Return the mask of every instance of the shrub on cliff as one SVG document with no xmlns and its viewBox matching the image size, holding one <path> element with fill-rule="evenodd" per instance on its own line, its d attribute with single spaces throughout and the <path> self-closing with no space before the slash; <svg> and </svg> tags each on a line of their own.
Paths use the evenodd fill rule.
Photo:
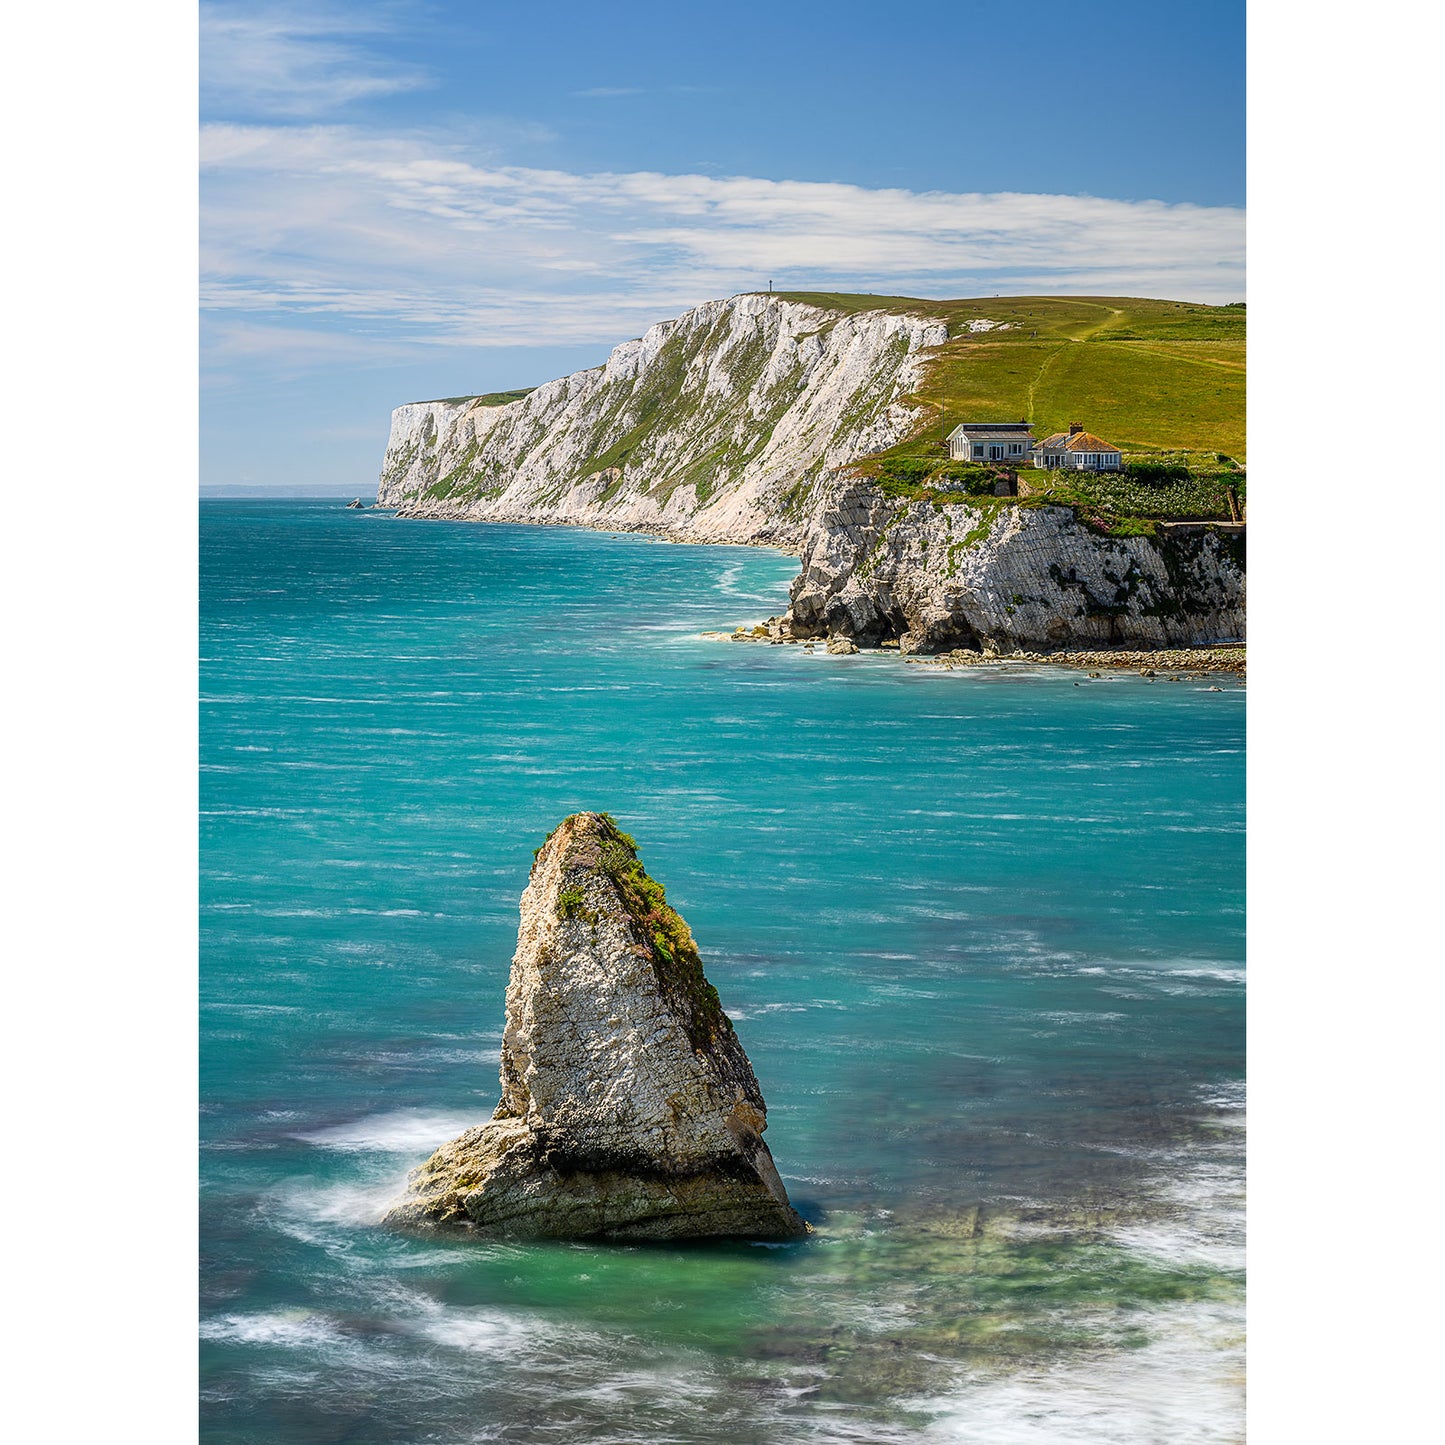
<svg viewBox="0 0 1445 1445">
<path fill-rule="evenodd" d="M 1001 469 L 969 462 L 946 460 L 934 457 L 905 455 L 880 458 L 863 469 L 886 495 L 912 500 L 931 494 L 961 494 L 971 496 L 993 496 L 996 484 L 1007 474 Z"/>
</svg>

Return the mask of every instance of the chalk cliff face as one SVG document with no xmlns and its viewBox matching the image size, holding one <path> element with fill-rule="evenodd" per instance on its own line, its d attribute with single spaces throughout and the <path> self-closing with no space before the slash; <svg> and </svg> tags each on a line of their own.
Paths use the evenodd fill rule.
<svg viewBox="0 0 1445 1445">
<path fill-rule="evenodd" d="M 801 573 L 792 586 L 788 625 L 794 637 L 842 636 L 869 642 L 898 637 L 905 652 L 929 652 L 956 647 L 998 650 L 1118 644 L 1166 647 L 1244 637 L 1244 539 L 1222 528 L 1162 528 L 1156 537 L 1107 538 L 1089 529 L 1066 507 L 1032 508 L 989 503 L 945 505 L 888 498 L 869 482 L 837 478 L 821 488 L 805 534 Z"/>
<path fill-rule="evenodd" d="M 926 353 L 947 340 L 947 326 L 936 320 L 874 312 L 848 315 L 753 293 L 705 303 L 614 349 L 605 365 L 556 380 L 505 406 L 487 406 L 474 401 L 417 403 L 395 410 L 377 500 L 411 515 L 661 529 L 679 540 L 799 543 L 807 489 L 829 470 L 901 439 L 912 431 L 917 414 L 902 401 L 917 385 Z"/>
<path fill-rule="evenodd" d="M 492 1233 L 527 1237 L 657 1239 L 729 1236 L 786 1240 L 809 1229 L 792 1209 L 765 1142 L 766 1107 L 750 1063 L 701 966 L 690 932 L 638 860 L 634 843 L 605 815 L 582 813 L 566 818 L 540 850 L 521 904 L 521 926 L 507 994 L 501 1069 L 502 1097 L 491 1120 L 444 1145 L 410 1176 L 408 1190 L 386 1216 L 392 1224 L 457 1223 Z"/>
</svg>

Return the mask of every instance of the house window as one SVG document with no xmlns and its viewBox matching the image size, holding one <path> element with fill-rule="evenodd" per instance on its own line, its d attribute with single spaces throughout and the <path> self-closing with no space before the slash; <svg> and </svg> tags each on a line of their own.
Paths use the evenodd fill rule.
<svg viewBox="0 0 1445 1445">
<path fill-rule="evenodd" d="M 1013 454 L 1019 454 L 1022 452 L 1023 448 L 1021 443 L 1010 443 L 1010 452 Z"/>
<path fill-rule="evenodd" d="M 975 444 L 973 447 L 973 457 L 982 459 L 984 455 L 984 447 L 980 444 Z"/>
</svg>

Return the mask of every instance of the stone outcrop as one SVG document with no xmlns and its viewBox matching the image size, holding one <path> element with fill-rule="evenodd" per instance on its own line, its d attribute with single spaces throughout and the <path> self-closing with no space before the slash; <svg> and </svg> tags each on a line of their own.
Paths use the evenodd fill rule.
<svg viewBox="0 0 1445 1445">
<path fill-rule="evenodd" d="M 566 819 L 539 850 L 521 903 L 521 924 L 507 992 L 501 1067 L 502 1098 L 490 1120 L 443 1145 L 409 1177 L 408 1189 L 386 1215 L 392 1225 L 458 1224 L 501 1235 L 562 1238 L 669 1239 L 728 1236 L 775 1240 L 802 1236 L 809 1228 L 792 1209 L 765 1142 L 766 1106 L 746 1053 L 704 972 L 690 931 L 638 859 L 635 844 L 606 814 L 580 813 Z"/>
<path fill-rule="evenodd" d="M 835 477 L 821 486 L 805 535 L 800 576 L 793 582 L 786 624 L 793 638 L 843 637 L 871 644 L 897 637 L 903 652 L 928 653 L 959 647 L 998 651 L 1090 645 L 1162 647 L 1240 639 L 1244 634 L 1244 541 L 1238 530 L 1206 524 L 1159 528 L 1155 536 L 1110 537 L 1088 528 L 1069 508 L 903 500 L 887 496 L 867 480 Z"/>
<path fill-rule="evenodd" d="M 376 501 L 407 515 L 510 522 L 546 522 L 658 531 L 678 540 L 798 545 L 809 487 L 830 469 L 904 439 L 919 415 L 904 402 L 921 380 L 924 359 L 948 339 L 947 325 L 935 319 L 876 311 L 849 315 L 767 295 L 748 294 L 704 303 L 614 349 L 604 366 L 562 377 L 502 406 L 477 398 L 411 404 L 395 410 Z"/>
</svg>

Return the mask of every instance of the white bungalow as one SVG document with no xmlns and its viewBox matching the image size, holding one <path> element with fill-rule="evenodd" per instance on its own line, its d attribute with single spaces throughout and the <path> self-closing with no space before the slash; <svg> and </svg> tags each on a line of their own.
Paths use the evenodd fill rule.
<svg viewBox="0 0 1445 1445">
<path fill-rule="evenodd" d="M 1035 441 L 1028 421 L 1005 423 L 961 423 L 950 432 L 947 439 L 950 457 L 955 460 L 1011 463 L 1018 465 L 1025 461 Z"/>
<path fill-rule="evenodd" d="M 1099 437 L 1085 430 L 1082 424 L 1075 423 L 1065 432 L 1054 434 L 1037 443 L 1033 450 L 1033 464 L 1036 469 L 1053 469 L 1060 468 L 1099 471 L 1121 470 L 1122 460 L 1120 451 Z"/>
</svg>

